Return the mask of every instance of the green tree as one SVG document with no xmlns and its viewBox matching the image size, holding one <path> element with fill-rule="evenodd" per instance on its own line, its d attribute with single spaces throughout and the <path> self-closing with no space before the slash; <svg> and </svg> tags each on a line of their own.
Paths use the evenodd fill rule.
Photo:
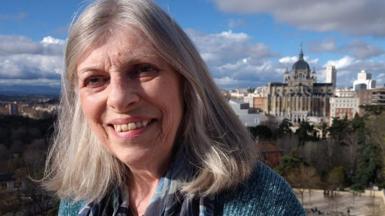
<svg viewBox="0 0 385 216">
<path fill-rule="evenodd" d="M 277 132 L 277 136 L 280 137 L 284 136 L 285 135 L 290 135 L 288 136 L 292 135 L 292 131 L 291 128 L 293 125 L 289 119 L 285 118 L 286 119 L 283 119 L 281 123 L 279 125 Z"/>
<path fill-rule="evenodd" d="M 365 128 L 365 118 L 363 117 L 361 117 L 357 115 L 355 115 L 353 119 L 351 121 L 351 125 L 353 130 L 355 131 L 359 130 L 363 128 Z"/>
<path fill-rule="evenodd" d="M 358 146 L 358 156 L 357 160 L 358 160 L 357 168 L 355 174 L 353 178 L 353 188 L 358 190 L 362 190 L 366 187 L 371 183 L 377 183 L 378 172 L 381 168 L 381 164 L 382 164 L 381 160 L 380 149 L 375 143 L 371 142 L 369 138 L 371 133 L 366 129 L 364 121 L 362 120 L 357 120 L 356 125 L 356 138 Z"/>
<path fill-rule="evenodd" d="M 364 111 L 370 115 L 379 115 L 384 111 L 385 107 L 382 105 L 365 105 L 360 107 L 366 110 Z"/>
<path fill-rule="evenodd" d="M 303 164 L 305 163 L 303 159 L 295 155 L 293 155 L 289 154 L 282 157 L 280 164 L 276 168 L 276 170 L 280 175 L 285 176 L 292 170 L 296 168 L 298 168 Z"/>
<path fill-rule="evenodd" d="M 263 125 L 258 125 L 255 127 L 250 127 L 248 128 L 250 133 L 251 133 L 254 139 L 257 139 L 268 140 L 273 138 L 273 134 L 271 129 L 267 126 Z"/>
<path fill-rule="evenodd" d="M 350 121 L 346 118 L 341 119 L 337 118 L 333 118 L 332 124 L 330 128 L 329 126 L 329 134 L 332 139 L 337 143 L 342 145 L 346 145 L 346 138 L 352 133 L 352 129 L 350 123 Z"/>
<path fill-rule="evenodd" d="M 289 183 L 292 186 L 297 188 L 301 195 L 301 199 L 303 203 L 303 196 L 305 189 L 309 189 L 318 188 L 320 185 L 320 177 L 318 173 L 315 168 L 307 164 L 303 159 L 293 155 L 287 155 L 282 158 L 280 165 L 276 169 Z"/>
<path fill-rule="evenodd" d="M 378 154 L 380 155 L 378 160 L 381 160 L 381 167 L 382 167 L 379 174 L 379 178 L 380 178 L 378 183 L 381 187 L 385 188 L 385 112 L 384 112 L 379 115 L 371 115 L 366 118 L 365 124 L 366 128 L 370 131 L 370 141 L 378 147 L 380 151 Z"/>
<path fill-rule="evenodd" d="M 301 121 L 298 129 L 297 129 L 295 133 L 298 137 L 298 142 L 299 146 L 304 146 L 305 142 L 307 141 L 311 141 L 316 139 L 315 133 L 314 126 L 310 124 L 306 121 L 302 121 L 302 123 Z"/>
</svg>

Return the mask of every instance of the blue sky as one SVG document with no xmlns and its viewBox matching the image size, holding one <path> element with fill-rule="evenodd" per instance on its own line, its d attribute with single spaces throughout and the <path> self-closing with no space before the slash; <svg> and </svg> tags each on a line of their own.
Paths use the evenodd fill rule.
<svg viewBox="0 0 385 216">
<path fill-rule="evenodd" d="M 323 69 L 330 63 L 337 67 L 337 86 L 350 86 L 360 70 L 364 69 L 372 74 L 380 87 L 385 83 L 385 23 L 385 0 L 326 0 L 322 1 L 310 0 L 170 0 L 156 0 L 156 2 L 174 18 L 190 36 L 206 61 L 217 84 L 222 88 L 250 87 L 261 86 L 270 81 L 282 81 L 282 73 L 296 61 L 301 43 L 308 63 L 317 71 L 319 83 L 324 81 Z M 60 75 L 63 70 L 63 53 L 68 27 L 77 10 L 85 6 L 88 1 L 65 0 L 61 1 L 43 0 L 2 0 L 0 10 L 0 90 L 9 85 L 59 86 Z"/>
</svg>

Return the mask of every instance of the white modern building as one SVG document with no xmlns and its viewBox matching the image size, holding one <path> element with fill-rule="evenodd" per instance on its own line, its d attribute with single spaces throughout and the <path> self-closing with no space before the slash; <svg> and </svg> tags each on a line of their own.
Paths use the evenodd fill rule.
<svg viewBox="0 0 385 216">
<path fill-rule="evenodd" d="M 376 81 L 374 80 L 372 80 L 372 75 L 371 73 L 367 73 L 365 70 L 361 70 L 358 74 L 357 77 L 357 81 L 356 79 L 353 83 L 353 89 L 355 90 L 359 90 L 374 89 L 376 86 Z"/>
<path fill-rule="evenodd" d="M 337 71 L 335 67 L 336 66 L 330 65 L 329 64 L 326 68 L 325 73 L 325 83 L 330 83 L 334 86 L 332 87 L 336 87 L 336 81 L 337 83 L 336 75 Z"/>
</svg>

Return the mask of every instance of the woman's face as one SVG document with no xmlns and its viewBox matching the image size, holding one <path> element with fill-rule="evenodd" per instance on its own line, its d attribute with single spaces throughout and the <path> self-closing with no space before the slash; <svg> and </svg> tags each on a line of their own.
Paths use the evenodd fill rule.
<svg viewBox="0 0 385 216">
<path fill-rule="evenodd" d="M 78 83 L 78 91 L 83 112 L 92 130 L 112 154 L 131 168 L 147 167 L 152 165 L 157 166 L 167 162 L 170 157 L 176 134 L 182 118 L 181 78 L 172 68 L 157 55 L 153 47 L 142 32 L 132 26 L 114 31 L 103 45 L 95 47 L 79 60 L 77 67 Z"/>
</svg>

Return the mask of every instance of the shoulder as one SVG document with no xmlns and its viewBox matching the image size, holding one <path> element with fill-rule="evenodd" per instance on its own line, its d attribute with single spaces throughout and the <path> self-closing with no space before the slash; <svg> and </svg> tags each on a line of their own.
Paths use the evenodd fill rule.
<svg viewBox="0 0 385 216">
<path fill-rule="evenodd" d="M 62 199 L 60 202 L 59 210 L 58 212 L 58 216 L 77 216 L 80 210 L 85 204 L 85 203 L 80 201 L 78 202 L 74 202 L 66 199 Z"/>
<path fill-rule="evenodd" d="M 218 215 L 267 215 L 282 216 L 286 215 L 295 216 L 305 215 L 304 210 L 288 184 L 284 179 L 268 167 L 260 162 L 258 162 L 250 177 L 236 188 L 224 192 L 217 197 L 217 203 L 222 212 Z"/>
</svg>

